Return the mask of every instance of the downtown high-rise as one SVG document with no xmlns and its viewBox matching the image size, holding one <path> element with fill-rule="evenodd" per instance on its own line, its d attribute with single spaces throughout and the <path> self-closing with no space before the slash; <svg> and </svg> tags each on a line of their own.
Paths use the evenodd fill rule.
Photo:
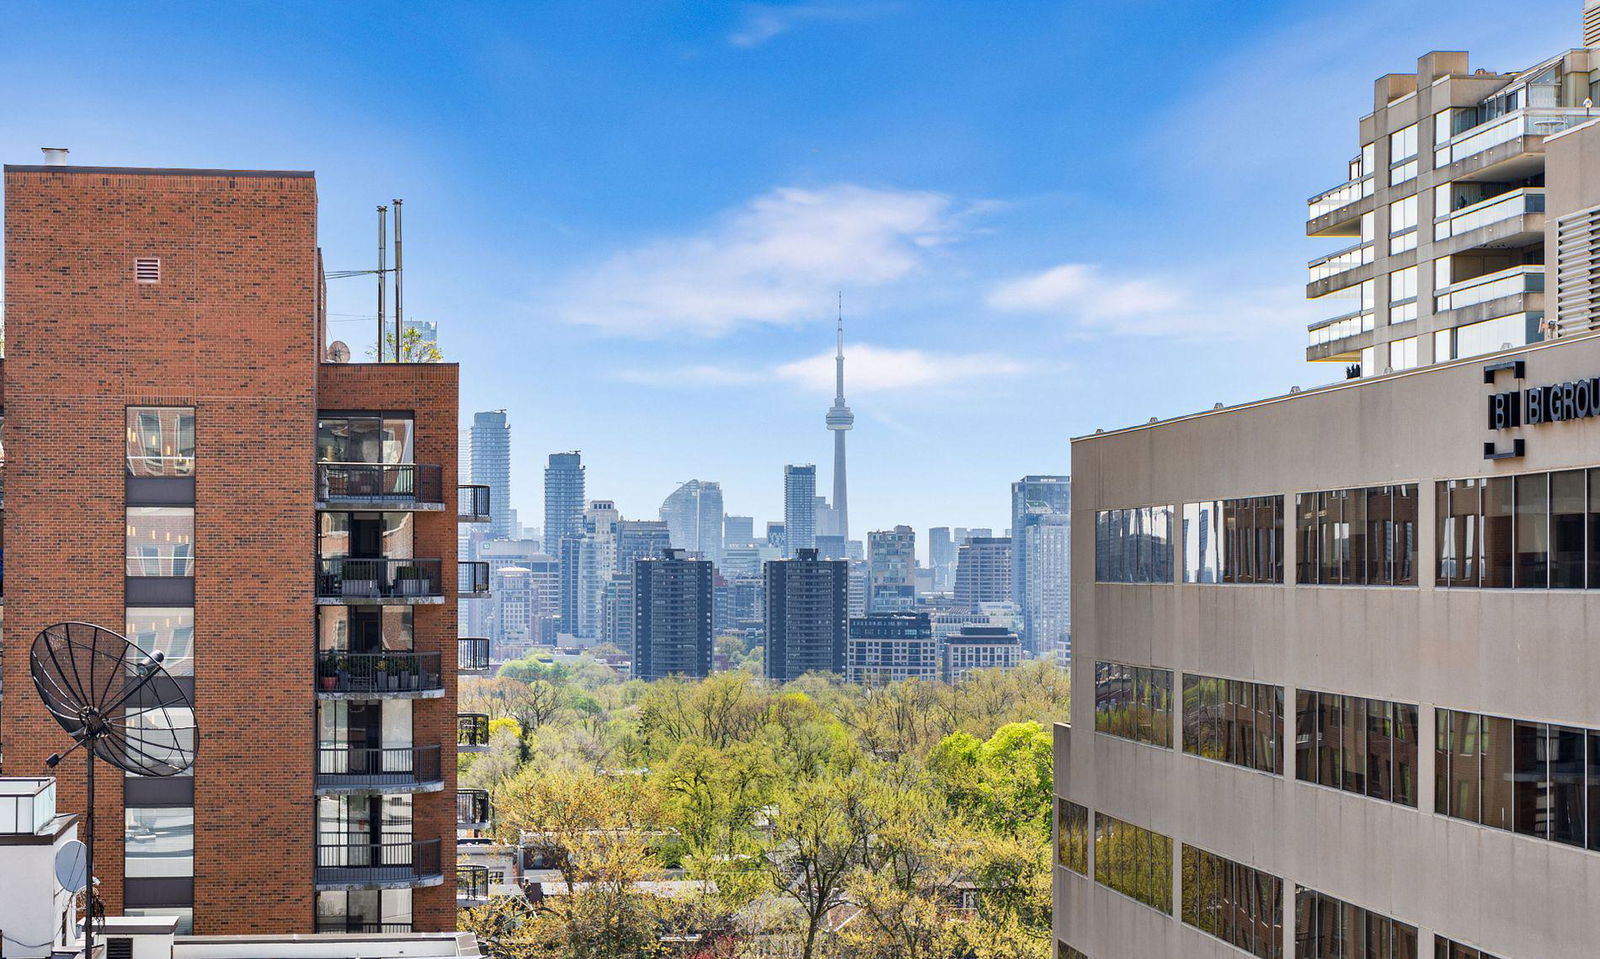
<svg viewBox="0 0 1600 959">
<path fill-rule="evenodd" d="M 720 483 L 691 479 L 677 488 L 661 505 L 659 515 L 669 530 L 672 547 L 689 551 L 720 565 L 723 551 L 723 499 Z"/>
<path fill-rule="evenodd" d="M 584 512 L 586 506 L 585 471 L 579 451 L 550 453 L 544 475 L 544 518 L 543 543 L 545 552 L 559 557 L 563 538 L 582 535 Z"/>
<path fill-rule="evenodd" d="M 1011 536 L 1012 542 L 1012 601 L 1017 604 L 1022 617 L 1021 636 L 1025 650 L 1035 654 L 1058 650 L 1070 641 L 1070 608 L 1069 604 L 1071 479 L 1065 476 L 1029 475 L 1012 484 Z"/>
<path fill-rule="evenodd" d="M 671 676 L 702 677 L 710 674 L 712 650 L 712 593 L 713 567 L 710 561 L 693 559 L 683 550 L 667 549 L 658 556 L 635 562 L 633 580 L 635 614 L 633 676 L 650 681 Z"/>
<path fill-rule="evenodd" d="M 830 672 L 840 676 L 845 670 L 848 609 L 847 561 L 820 559 L 815 549 L 801 549 L 795 559 L 769 561 L 764 565 L 765 617 L 765 675 L 778 683 L 794 680 L 808 672 Z"/>
<path fill-rule="evenodd" d="M 510 477 L 510 431 L 506 410 L 475 412 L 468 436 L 468 454 L 470 483 L 489 488 L 491 519 L 482 535 L 490 539 L 512 539 L 520 537 L 520 531 L 514 527 L 509 491 Z"/>
<path fill-rule="evenodd" d="M 800 549 L 811 549 L 816 547 L 816 467 L 811 464 L 791 465 L 784 466 L 784 556 L 793 558 Z"/>
</svg>

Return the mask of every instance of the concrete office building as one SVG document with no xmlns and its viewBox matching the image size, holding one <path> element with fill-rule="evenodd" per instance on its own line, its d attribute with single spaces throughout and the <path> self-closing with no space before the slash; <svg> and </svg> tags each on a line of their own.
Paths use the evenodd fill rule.
<svg viewBox="0 0 1600 959">
<path fill-rule="evenodd" d="M 544 523 L 543 538 L 545 551 L 557 557 L 561 555 L 561 542 L 567 538 L 583 534 L 583 515 L 586 504 L 585 471 L 579 451 L 550 453 L 544 477 Z"/>
<path fill-rule="evenodd" d="M 908 611 L 915 605 L 914 571 L 915 565 L 915 534 L 911 527 L 902 525 L 890 530 L 873 531 L 868 533 L 868 556 L 867 611 L 873 613 Z"/>
<path fill-rule="evenodd" d="M 684 550 L 668 549 L 659 557 L 637 561 L 634 572 L 635 636 L 633 675 L 639 679 L 652 680 L 674 675 L 704 677 L 710 674 L 712 650 L 712 590 L 713 566 L 709 561 L 691 559 Z"/>
<path fill-rule="evenodd" d="M 845 670 L 847 627 L 847 561 L 819 559 L 817 549 L 801 549 L 796 559 L 768 562 L 764 567 L 765 613 L 765 676 L 783 683 L 813 671 L 843 674 Z"/>
<path fill-rule="evenodd" d="M 1018 634 L 1006 628 L 990 626 L 963 626 L 956 632 L 945 636 L 940 648 L 940 672 L 945 682 L 955 684 L 962 682 L 972 671 L 988 669 L 1013 669 L 1022 661 L 1022 646 Z"/>
<path fill-rule="evenodd" d="M 852 617 L 849 622 L 846 676 L 849 682 L 862 685 L 879 685 L 911 679 L 933 682 L 940 677 L 939 649 L 927 613 L 898 612 Z"/>
<path fill-rule="evenodd" d="M 1012 568 L 1013 546 L 1010 537 L 977 537 L 968 539 L 958 550 L 954 598 L 956 605 L 975 608 L 984 603 L 1011 602 L 1013 586 Z"/>
<path fill-rule="evenodd" d="M 455 559 L 462 492 L 472 521 L 489 522 L 492 506 L 475 489 L 458 490 L 458 366 L 449 363 L 326 363 L 327 321 L 318 246 L 316 181 L 311 173 L 44 166 L 4 167 L 6 355 L 0 373 L 8 463 L 3 520 L 7 562 L 0 739 L 8 769 L 36 771 L 71 742 L 34 693 L 27 653 L 41 628 L 73 619 L 115 628 L 146 649 L 161 649 L 176 683 L 192 697 L 201 755 L 190 774 L 155 780 L 101 768 L 95 841 L 98 892 L 108 915 L 173 916 L 203 935 L 402 927 L 420 932 L 455 929 L 453 800 L 458 598 L 488 588 L 486 568 Z M 75 755 L 56 769 L 61 809 L 84 808 L 84 763 Z M 38 941 L 7 924 L 6 952 Z"/>
<path fill-rule="evenodd" d="M 665 499 L 659 511 L 660 518 L 668 528 L 672 547 L 689 551 L 717 564 L 721 564 L 723 545 L 723 499 L 720 483 L 692 480 L 683 484 Z"/>
</svg>

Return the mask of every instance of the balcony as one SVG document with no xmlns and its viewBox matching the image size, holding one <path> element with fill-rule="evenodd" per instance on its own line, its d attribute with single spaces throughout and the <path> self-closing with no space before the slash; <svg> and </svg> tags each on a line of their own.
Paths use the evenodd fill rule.
<svg viewBox="0 0 1600 959">
<path fill-rule="evenodd" d="M 1541 265 L 1525 265 L 1494 272 L 1459 282 L 1435 291 L 1435 312 L 1440 313 L 1488 304 L 1494 304 L 1484 310 L 1486 317 L 1522 312 L 1532 307 L 1526 302 L 1532 294 L 1537 294 L 1541 309 L 1545 284 L 1545 267 Z M 1466 320 L 1458 318 L 1457 325 Z"/>
<path fill-rule="evenodd" d="M 315 791 L 319 795 L 362 792 L 408 793 L 441 791 L 443 787 L 439 745 L 383 747 L 364 747 L 325 745 L 319 747 Z"/>
<path fill-rule="evenodd" d="M 476 752 L 487 751 L 489 744 L 489 718 L 486 714 L 466 713 L 458 713 L 458 752 Z"/>
<path fill-rule="evenodd" d="M 487 596 L 489 592 L 489 563 L 485 561 L 460 561 L 458 565 L 458 595 L 462 597 L 476 597 Z"/>
<path fill-rule="evenodd" d="M 1375 195 L 1375 177 L 1370 174 L 1347 181 L 1307 200 L 1307 236 L 1330 236 L 1351 235 L 1358 230 L 1361 214 L 1373 208 L 1374 203 L 1361 203 Z"/>
<path fill-rule="evenodd" d="M 317 655 L 318 694 L 323 698 L 339 699 L 398 698 L 435 698 L 444 693 L 439 653 L 394 650 L 372 653 L 354 653 L 343 650 L 320 650 Z"/>
<path fill-rule="evenodd" d="M 439 885 L 443 882 L 440 860 L 440 839 L 415 840 L 410 838 L 380 837 L 374 840 L 341 833 L 319 835 L 313 881 L 320 890 L 375 888 L 397 888 Z"/>
<path fill-rule="evenodd" d="M 319 508 L 441 511 L 445 508 L 441 467 L 435 465 L 348 463 L 318 462 L 317 467 L 317 503 Z"/>
<path fill-rule="evenodd" d="M 412 923 L 387 923 L 379 921 L 366 921 L 358 918 L 318 917 L 315 924 L 314 931 L 319 934 L 333 933 L 338 934 L 384 934 L 411 933 L 413 929 Z"/>
<path fill-rule="evenodd" d="M 1435 241 L 1460 237 L 1460 242 L 1449 245 L 1451 253 L 1459 253 L 1472 249 L 1499 249 L 1516 248 L 1542 242 L 1544 234 L 1545 191 L 1540 188 L 1525 188 L 1511 191 L 1471 204 L 1435 221 Z"/>
<path fill-rule="evenodd" d="M 1435 169 L 1443 170 L 1447 179 L 1489 179 L 1512 180 L 1538 172 L 1543 166 L 1543 138 L 1591 120 L 1592 112 L 1581 107 L 1538 107 L 1515 111 L 1462 132 L 1435 148 Z"/>
<path fill-rule="evenodd" d="M 486 904 L 489 899 L 489 872 L 486 866 L 458 863 L 457 868 L 457 889 L 456 893 L 458 908 L 462 908 Z"/>
<path fill-rule="evenodd" d="M 1362 242 L 1313 260 L 1308 265 L 1308 283 L 1315 283 L 1335 277 L 1374 262 L 1375 253 L 1373 244 Z"/>
<path fill-rule="evenodd" d="M 461 830 L 483 831 L 489 828 L 491 805 L 490 794 L 484 789 L 460 789 L 457 794 L 456 810 L 457 814 L 456 827 Z"/>
<path fill-rule="evenodd" d="M 443 604 L 441 561 L 437 559 L 393 558 L 341 558 L 320 558 L 317 582 L 317 602 L 323 604 Z"/>
<path fill-rule="evenodd" d="M 1361 347 L 1371 344 L 1352 342 L 1352 338 L 1374 331 L 1375 325 L 1374 312 L 1358 310 L 1312 324 L 1308 328 L 1307 361 L 1348 360 L 1353 355 L 1358 358 Z"/>
<path fill-rule="evenodd" d="M 476 637 L 460 637 L 458 641 L 458 670 L 463 673 L 481 674 L 490 671 L 490 642 L 488 638 Z"/>
<path fill-rule="evenodd" d="M 490 522 L 490 487 L 483 485 L 473 485 L 458 486 L 458 518 L 459 522 L 476 523 Z"/>
</svg>

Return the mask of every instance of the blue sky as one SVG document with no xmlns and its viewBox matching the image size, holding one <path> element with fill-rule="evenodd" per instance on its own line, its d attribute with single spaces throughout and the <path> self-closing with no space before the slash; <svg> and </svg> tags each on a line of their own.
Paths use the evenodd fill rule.
<svg viewBox="0 0 1600 959">
<path fill-rule="evenodd" d="M 614 498 L 627 516 L 650 518 L 678 481 L 720 480 L 729 512 L 780 519 L 782 465 L 817 461 L 826 485 L 834 291 L 843 289 L 851 344 L 851 533 L 897 524 L 1006 526 L 1009 481 L 1026 474 L 1068 471 L 1069 437 L 1333 380 L 1342 369 L 1303 362 L 1304 325 L 1322 311 L 1302 303 L 1304 263 L 1330 246 L 1303 237 L 1304 198 L 1340 181 L 1377 75 L 1410 70 L 1428 49 L 1472 50 L 1474 66 L 1516 70 L 1578 41 L 1580 0 L 1446 2 L 911 2 L 851 0 L 788 3 L 688 2 L 94 4 L 10 2 L 0 42 L 0 154 L 6 162 L 36 163 L 38 146 L 66 145 L 82 164 L 315 169 L 319 178 L 322 241 L 330 271 L 371 266 L 375 204 L 406 198 L 407 317 L 438 321 L 446 358 L 463 363 L 462 411 L 506 407 L 513 423 L 513 499 L 527 522 L 540 523 L 543 455 L 582 448 L 592 497 Z M 371 338 L 374 287 L 365 279 L 333 281 L 334 330 L 362 353 Z"/>
</svg>

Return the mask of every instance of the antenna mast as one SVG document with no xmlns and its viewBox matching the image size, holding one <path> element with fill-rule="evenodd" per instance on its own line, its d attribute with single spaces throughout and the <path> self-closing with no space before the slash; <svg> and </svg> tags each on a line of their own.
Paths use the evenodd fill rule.
<svg viewBox="0 0 1600 959">
<path fill-rule="evenodd" d="M 378 237 L 377 298 L 377 361 L 381 363 L 384 359 L 384 342 L 386 311 L 385 297 L 386 287 L 387 207 L 381 205 L 376 208 L 378 213 Z"/>
<path fill-rule="evenodd" d="M 402 362 L 403 322 L 403 273 L 402 256 L 401 217 L 403 200 L 397 198 L 392 200 L 394 211 L 395 238 L 394 243 L 395 305 L 395 324 L 394 328 L 395 338 L 395 362 Z"/>
</svg>

